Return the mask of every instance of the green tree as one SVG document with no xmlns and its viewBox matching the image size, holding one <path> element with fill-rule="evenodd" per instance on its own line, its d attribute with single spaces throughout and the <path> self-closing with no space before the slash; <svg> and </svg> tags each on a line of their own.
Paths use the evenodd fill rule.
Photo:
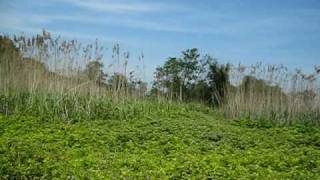
<svg viewBox="0 0 320 180">
<path fill-rule="evenodd" d="M 89 79 L 90 80 L 98 84 L 99 86 L 104 85 L 105 85 L 107 75 L 103 72 L 103 64 L 101 62 L 97 61 L 90 61 L 86 66 L 85 72 Z"/>
<path fill-rule="evenodd" d="M 196 81 L 198 72 L 199 72 L 200 68 L 199 63 L 199 59 L 200 55 L 197 48 L 192 48 L 194 49 L 187 49 L 187 50 L 182 52 L 183 56 L 181 60 L 180 59 L 181 69 L 181 75 L 182 83 L 180 83 L 179 94 L 179 100 L 182 101 L 183 99 L 183 89 L 191 88 L 189 87 Z"/>
<path fill-rule="evenodd" d="M 209 64 L 209 71 L 207 77 L 207 78 L 209 82 L 209 87 L 211 92 L 211 102 L 213 105 L 220 106 L 224 103 L 225 103 L 227 90 L 228 90 L 228 86 L 230 86 L 229 76 L 230 66 L 229 64 L 223 65 L 218 64 L 218 62 L 216 60 Z"/>
<path fill-rule="evenodd" d="M 162 67 L 158 67 L 156 70 L 155 75 L 155 80 L 153 84 L 153 88 L 152 92 L 157 92 L 158 96 L 159 95 L 161 94 L 171 98 L 171 99 L 175 98 L 178 94 L 179 88 L 182 83 L 181 73 L 182 69 L 182 67 L 181 60 L 175 57 L 169 57 L 168 59 Z"/>
<path fill-rule="evenodd" d="M 227 87 L 230 85 L 229 80 L 229 65 L 222 65 L 218 64 L 217 60 L 208 55 L 202 56 L 201 58 L 197 48 L 189 49 L 182 52 L 182 58 L 171 57 L 165 62 L 163 66 L 157 68 L 155 74 L 155 80 L 151 92 L 160 95 L 164 95 L 167 97 L 175 98 L 181 101 L 187 101 L 194 100 L 216 105 L 220 105 L 224 102 L 227 91 Z"/>
</svg>

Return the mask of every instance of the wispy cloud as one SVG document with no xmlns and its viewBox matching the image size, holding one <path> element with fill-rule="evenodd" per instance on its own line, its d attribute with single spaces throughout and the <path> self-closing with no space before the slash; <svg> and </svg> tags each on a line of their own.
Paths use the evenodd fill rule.
<svg viewBox="0 0 320 180">
<path fill-rule="evenodd" d="M 66 38 L 84 39 L 91 41 L 97 38 L 108 43 L 117 41 L 132 48 L 141 48 L 151 55 L 152 62 L 165 58 L 166 54 L 174 53 L 189 47 L 197 47 L 206 50 L 221 52 L 219 56 L 229 58 L 238 58 L 247 59 L 279 57 L 285 59 L 310 59 L 310 62 L 317 62 L 316 57 L 320 57 L 317 47 L 319 40 L 320 20 L 320 4 L 308 2 L 288 1 L 280 3 L 276 0 L 271 0 L 266 3 L 237 0 L 228 2 L 212 0 L 187 0 L 183 1 L 173 0 L 89 0 L 11 0 L 0 2 L 0 31 L 6 33 L 16 33 L 23 32 L 33 35 L 40 32 L 44 28 L 56 35 L 60 35 Z"/>
<path fill-rule="evenodd" d="M 57 35 L 61 36 L 65 38 L 75 39 L 88 40 L 92 41 L 98 38 L 100 40 L 110 42 L 116 42 L 116 40 L 114 39 L 110 39 L 105 37 L 100 34 L 93 34 L 87 33 L 73 32 L 60 30 L 46 29 L 46 30 L 55 35 Z M 22 33 L 26 33 L 32 35 L 38 34 L 41 33 L 44 28 L 38 27 L 33 27 L 27 26 L 23 24 L 6 24 L 2 27 L 5 28 L 12 30 L 12 32 Z"/>
<path fill-rule="evenodd" d="M 171 2 L 171 4 L 165 4 L 158 2 L 145 2 L 129 1 L 125 1 L 103 0 L 89 0 L 91 1 L 85 0 L 64 0 L 64 1 L 73 5 L 93 11 L 98 12 L 120 13 L 149 13 L 160 12 L 164 12 L 172 10 L 182 10 L 181 5 L 180 7 L 176 6 L 173 6 Z"/>
<path fill-rule="evenodd" d="M 0 12 L 0 16 L 4 19 L 6 26 L 10 25 L 11 27 L 15 26 L 19 28 L 22 27 L 21 24 L 28 24 L 28 26 L 37 26 L 43 27 L 60 22 L 75 23 L 86 25 L 87 23 L 91 26 L 98 26 L 105 25 L 113 27 L 120 27 L 152 31 L 154 31 L 184 33 L 196 33 L 200 31 L 196 27 L 186 26 L 176 21 L 160 18 L 154 19 L 144 15 L 146 13 L 152 14 L 155 13 L 162 13 L 167 12 L 174 13 L 186 11 L 188 9 L 182 5 L 178 6 L 172 3 L 164 3 L 151 1 L 147 2 L 143 1 L 113 0 L 93 0 L 89 1 L 81 0 L 49 0 L 45 2 L 46 8 L 50 8 L 50 4 L 53 7 L 58 4 L 68 4 L 69 7 L 82 8 L 82 10 L 74 12 L 69 12 L 56 14 L 52 13 L 36 13 L 29 11 L 21 13 L 23 7 L 19 10 L 6 12 L 8 13 Z M 83 9 L 89 10 L 84 12 Z M 131 13 L 135 13 L 132 17 Z"/>
<path fill-rule="evenodd" d="M 42 30 L 46 28 L 44 22 L 48 23 L 53 19 L 47 18 L 49 17 L 37 16 L 33 15 L 32 18 L 28 17 L 29 18 L 24 18 L 21 16 L 17 16 L 13 17 L 6 21 L 2 21 L 1 27 L 13 31 L 11 32 L 24 33 L 34 35 L 42 32 Z M 100 40 L 108 42 L 116 42 L 117 40 L 112 38 L 108 38 L 104 36 L 101 34 L 96 34 L 81 32 L 75 32 L 67 31 L 59 29 L 49 29 L 49 32 L 53 33 L 54 35 L 58 35 L 62 36 L 66 38 L 73 38 L 85 40 L 89 40 L 91 41 L 96 39 L 97 37 Z M 0 13 L 0 16 L 4 17 L 4 15 Z"/>
<path fill-rule="evenodd" d="M 168 21 L 151 21 L 146 19 L 134 18 L 118 18 L 111 15 L 102 16 L 84 15 L 80 14 L 66 15 L 33 14 L 16 14 L 13 16 L 10 14 L 0 13 L 0 16 L 5 18 L 3 26 L 8 26 L 9 23 L 12 28 L 16 24 L 18 27 L 22 24 L 29 24 L 29 26 L 33 25 L 38 26 L 45 26 L 51 24 L 49 23 L 54 23 L 58 22 L 65 21 L 69 23 L 78 23 L 86 25 L 86 24 L 98 26 L 105 25 L 121 27 L 139 29 L 153 31 L 171 32 L 184 33 L 195 33 L 200 32 L 198 29 L 186 26 L 176 23 Z"/>
</svg>

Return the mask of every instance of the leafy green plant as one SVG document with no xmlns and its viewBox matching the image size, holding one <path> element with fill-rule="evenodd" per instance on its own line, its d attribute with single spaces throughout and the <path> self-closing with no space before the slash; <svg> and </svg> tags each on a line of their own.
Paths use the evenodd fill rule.
<svg viewBox="0 0 320 180">
<path fill-rule="evenodd" d="M 294 178 L 313 179 L 319 176 L 320 172 L 319 129 L 300 125 L 280 128 L 276 127 L 262 128 L 258 126 L 233 124 L 223 119 L 211 111 L 207 113 L 200 112 L 187 106 L 175 104 L 169 106 L 166 104 L 160 105 L 144 104 L 151 108 L 149 113 L 144 112 L 138 115 L 127 115 L 125 120 L 121 118 L 125 115 L 104 117 L 90 121 L 81 121 L 73 123 L 57 119 L 51 122 L 39 117 L 14 115 L 10 116 L 0 116 L 0 176 L 11 178 L 74 178 L 78 179 L 89 178 L 176 178 L 182 179 L 196 178 L 221 178 L 226 179 L 253 178 L 290 179 Z M 113 109 L 115 114 L 137 111 L 144 105 L 140 103 L 127 106 L 119 106 Z M 116 116 L 123 120 L 115 120 Z"/>
</svg>

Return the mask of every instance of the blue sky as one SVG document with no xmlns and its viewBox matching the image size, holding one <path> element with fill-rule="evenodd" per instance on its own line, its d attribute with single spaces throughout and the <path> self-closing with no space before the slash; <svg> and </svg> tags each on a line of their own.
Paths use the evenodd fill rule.
<svg viewBox="0 0 320 180">
<path fill-rule="evenodd" d="M 117 41 L 122 47 L 131 52 L 133 59 L 137 59 L 140 52 L 144 53 L 148 80 L 152 80 L 152 73 L 157 65 L 161 65 L 169 56 L 179 56 L 182 50 L 195 47 L 199 48 L 202 53 L 208 53 L 215 56 L 222 62 L 252 64 L 258 61 L 275 64 L 284 64 L 293 69 L 299 67 L 309 71 L 316 65 L 320 65 L 320 0 L 234 0 L 230 1 L 216 0 L 163 0 L 159 1 L 143 0 L 35 0 L 12 0 L 8 1 L 0 0 L 0 32 L 10 34 L 24 32 L 28 34 L 40 33 L 43 27 L 54 34 L 67 38 L 76 38 L 86 42 L 93 42 L 97 37 L 103 45 L 109 49 L 105 53 L 105 63 L 107 64 L 111 54 L 110 46 Z"/>
</svg>

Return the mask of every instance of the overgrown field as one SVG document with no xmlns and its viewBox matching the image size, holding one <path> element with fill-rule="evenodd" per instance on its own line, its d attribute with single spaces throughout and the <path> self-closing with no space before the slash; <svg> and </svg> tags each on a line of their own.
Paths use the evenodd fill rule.
<svg viewBox="0 0 320 180">
<path fill-rule="evenodd" d="M 315 66 L 314 71 L 306 74 L 299 70 L 292 73 L 282 65 L 276 66 L 259 64 L 250 67 L 219 64 L 216 59 L 208 55 L 201 56 L 197 48 L 190 49 L 183 51 L 181 57 L 170 58 L 161 66 L 156 69 L 154 80 L 150 90 L 145 80 L 144 54 L 139 55 L 136 69 L 128 66 L 130 53 L 122 50 L 118 44 L 113 46 L 109 65 L 104 68 L 103 49 L 96 40 L 94 44 L 82 45 L 75 40 L 68 41 L 52 36 L 43 29 L 42 35 L 30 37 L 22 36 L 0 36 L 0 179 L 234 179 L 319 179 L 320 175 L 320 103 L 319 83 L 320 67 Z"/>
<path fill-rule="evenodd" d="M 191 178 L 200 179 L 256 179 L 317 179 L 320 175 L 320 130 L 316 128 L 300 126 L 281 127 L 269 126 L 265 124 L 243 121 L 230 121 L 223 118 L 219 113 L 194 106 L 176 105 L 161 106 L 145 115 L 123 117 L 115 115 L 99 119 L 83 121 L 68 121 L 43 117 L 14 114 L 7 116 L 0 116 L 0 174 L 2 178 L 38 178 L 50 179 L 54 178 L 63 179 L 161 179 L 187 179 Z"/>
</svg>

